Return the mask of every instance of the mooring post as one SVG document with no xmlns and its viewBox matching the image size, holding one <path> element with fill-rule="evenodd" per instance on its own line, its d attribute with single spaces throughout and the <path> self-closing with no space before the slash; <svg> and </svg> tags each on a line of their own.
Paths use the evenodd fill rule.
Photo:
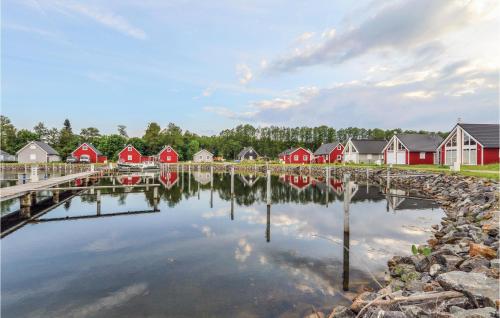
<svg viewBox="0 0 500 318">
<path fill-rule="evenodd" d="M 351 192 L 350 181 L 350 175 L 345 173 L 344 178 L 344 224 L 343 231 L 344 229 L 343 252 L 343 290 L 346 291 L 349 289 L 349 254 L 350 250 L 349 235 L 350 230 L 349 229 L 349 209 Z"/>
<path fill-rule="evenodd" d="M 266 242 L 270 242 L 270 226 L 271 210 L 271 206 L 269 203 L 267 206 L 267 214 L 266 231 Z"/>
<path fill-rule="evenodd" d="M 266 240 L 268 242 L 270 242 L 270 221 L 271 205 L 272 201 L 271 184 L 271 170 L 267 169 L 266 174 L 266 195 L 267 211 Z"/>
<path fill-rule="evenodd" d="M 387 169 L 386 184 L 386 189 L 388 192 L 390 185 L 390 169 L 388 165 Z"/>
<path fill-rule="evenodd" d="M 31 182 L 37 182 L 39 181 L 38 170 L 38 166 L 31 166 L 30 181 Z"/>
<path fill-rule="evenodd" d="M 20 201 L 20 216 L 23 218 L 29 218 L 31 215 L 31 209 L 33 205 L 34 205 L 36 201 L 36 192 L 31 192 L 21 196 Z"/>
<path fill-rule="evenodd" d="M 231 196 L 234 196 L 234 166 L 231 166 Z"/>
<path fill-rule="evenodd" d="M 191 191 L 191 165 L 189 165 L 188 168 L 188 192 L 190 195 Z"/>
<path fill-rule="evenodd" d="M 96 203 L 97 215 L 100 215 L 101 213 L 101 190 L 97 189 L 96 194 Z"/>
</svg>

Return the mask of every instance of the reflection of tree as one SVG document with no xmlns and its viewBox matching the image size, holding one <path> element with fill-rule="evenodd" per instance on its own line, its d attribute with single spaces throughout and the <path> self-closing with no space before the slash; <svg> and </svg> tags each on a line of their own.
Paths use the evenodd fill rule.
<svg viewBox="0 0 500 318">
<path fill-rule="evenodd" d="M 64 202 L 64 208 L 65 210 L 69 210 L 71 206 L 71 200 L 67 200 L 69 201 Z"/>
<path fill-rule="evenodd" d="M 11 206 L 18 200 L 14 199 L 9 199 L 11 200 L 6 200 L 2 202 L 1 203 L 1 212 L 2 214 L 6 212 L 10 212 L 11 210 Z"/>
</svg>

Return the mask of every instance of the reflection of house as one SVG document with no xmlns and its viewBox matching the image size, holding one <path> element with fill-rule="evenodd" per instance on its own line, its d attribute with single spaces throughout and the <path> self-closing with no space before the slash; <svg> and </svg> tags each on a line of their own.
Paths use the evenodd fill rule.
<svg viewBox="0 0 500 318">
<path fill-rule="evenodd" d="M 364 185 L 359 186 L 352 181 L 350 182 L 351 190 L 351 202 L 374 201 L 380 201 L 385 200 L 386 196 L 381 192 L 379 186 L 368 185 L 364 186 Z"/>
<path fill-rule="evenodd" d="M 414 198 L 406 197 L 407 193 L 403 190 L 394 189 L 390 189 L 386 197 L 390 208 L 394 211 L 397 210 L 420 210 L 422 209 L 427 210 L 437 208 L 440 206 L 436 202 L 429 200 Z"/>
<path fill-rule="evenodd" d="M 61 160 L 58 152 L 49 145 L 43 142 L 39 141 L 31 141 L 17 152 L 18 162 L 21 163 L 43 163 L 60 161 Z"/>
<path fill-rule="evenodd" d="M 143 178 L 139 175 L 124 175 L 117 178 L 121 185 L 135 185 L 140 183 L 142 179 Z"/>
<path fill-rule="evenodd" d="M 387 164 L 433 164 L 438 162 L 438 158 L 436 154 L 436 149 L 443 140 L 440 136 L 436 135 L 420 134 L 395 134 L 384 148 L 384 162 Z"/>
<path fill-rule="evenodd" d="M 177 172 L 168 171 L 166 172 L 162 172 L 159 177 L 160 184 L 161 182 L 165 188 L 170 189 L 176 184 L 178 180 L 178 176 Z"/>
<path fill-rule="evenodd" d="M 203 149 L 193 155 L 193 161 L 196 162 L 213 162 L 213 154 L 207 150 Z"/>
<path fill-rule="evenodd" d="M 252 175 L 248 175 L 246 176 L 242 175 L 238 175 L 238 177 L 245 186 L 253 187 L 254 184 L 258 181 L 260 177 Z"/>
<path fill-rule="evenodd" d="M 302 175 L 282 175 L 281 177 L 280 175 L 280 180 L 285 183 L 300 191 L 305 189 L 310 186 L 312 182 L 312 178 L 310 176 Z"/>
<path fill-rule="evenodd" d="M 17 161 L 17 159 L 15 155 L 12 155 L 2 150 L 0 150 L 0 162 L 13 162 Z"/>
<path fill-rule="evenodd" d="M 331 178 L 330 177 L 328 186 L 335 192 L 338 194 L 340 194 L 344 191 L 343 184 L 342 180 L 333 178 Z M 316 187 L 322 191 L 325 190 L 325 179 L 324 177 L 320 177 L 312 180 L 311 184 Z"/>
<path fill-rule="evenodd" d="M 343 162 L 364 163 L 375 163 L 383 161 L 383 154 L 382 152 L 387 143 L 385 140 L 354 139 L 350 138 L 348 141 L 344 149 L 343 156 Z"/>
<path fill-rule="evenodd" d="M 440 164 L 451 165 L 458 161 L 462 165 L 479 165 L 495 163 L 499 163 L 500 159 L 500 138 L 499 134 L 500 125 L 496 124 L 466 124 L 458 123 L 452 130 L 447 137 L 438 148 L 440 153 Z"/>
<path fill-rule="evenodd" d="M 195 171 L 193 174 L 195 181 L 203 185 L 209 184 L 211 180 L 211 176 L 210 172 L 207 172 Z"/>
<path fill-rule="evenodd" d="M 102 163 L 106 161 L 107 157 L 103 155 L 102 154 L 99 150 L 95 148 L 92 144 L 88 143 L 83 143 L 79 146 L 73 151 L 71 155 L 76 158 L 80 160 L 88 160 L 88 162 L 93 163 Z"/>
</svg>

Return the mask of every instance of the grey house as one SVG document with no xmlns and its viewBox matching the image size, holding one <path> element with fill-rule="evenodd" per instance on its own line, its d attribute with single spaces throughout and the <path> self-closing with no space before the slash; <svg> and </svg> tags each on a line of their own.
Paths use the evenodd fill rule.
<svg viewBox="0 0 500 318">
<path fill-rule="evenodd" d="M 207 150 L 203 149 L 193 155 L 193 161 L 196 162 L 213 162 L 213 154 Z"/>
<path fill-rule="evenodd" d="M 39 141 L 31 141 L 17 152 L 18 162 L 21 163 L 44 163 L 60 161 L 61 159 L 59 153 L 49 145 L 43 142 Z"/>
<path fill-rule="evenodd" d="M 237 156 L 237 159 L 241 161 L 246 160 L 256 160 L 259 156 L 259 155 L 255 150 L 253 147 L 244 147 Z"/>
<path fill-rule="evenodd" d="M 355 139 L 350 138 L 347 143 L 344 149 L 343 162 L 362 163 L 383 163 L 383 148 L 387 145 L 387 141 L 381 140 Z"/>
<path fill-rule="evenodd" d="M 12 155 L 2 150 L 0 150 L 0 162 L 13 162 L 17 161 L 17 159 L 15 155 Z"/>
</svg>

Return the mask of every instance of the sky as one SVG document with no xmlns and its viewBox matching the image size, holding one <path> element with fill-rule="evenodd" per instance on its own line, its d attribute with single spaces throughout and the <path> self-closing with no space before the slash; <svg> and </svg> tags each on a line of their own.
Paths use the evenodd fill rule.
<svg viewBox="0 0 500 318">
<path fill-rule="evenodd" d="M 65 118 L 69 118 L 75 130 L 95 126 L 103 133 L 115 133 L 118 125 L 126 125 L 130 136 L 141 136 L 148 123 L 153 121 L 165 128 L 169 121 L 198 134 L 215 134 L 222 130 L 246 123 L 256 126 L 315 126 L 416 129 L 448 131 L 459 119 L 472 123 L 499 123 L 500 6 L 496 0 L 455 1 L 451 0 L 318 1 L 256 0 L 252 1 L 128 0 L 87 1 L 37 0 L 3 0 L 1 10 L 1 113 L 9 117 L 16 127 L 30 129 L 40 120 L 50 127 L 61 127 Z"/>
</svg>

